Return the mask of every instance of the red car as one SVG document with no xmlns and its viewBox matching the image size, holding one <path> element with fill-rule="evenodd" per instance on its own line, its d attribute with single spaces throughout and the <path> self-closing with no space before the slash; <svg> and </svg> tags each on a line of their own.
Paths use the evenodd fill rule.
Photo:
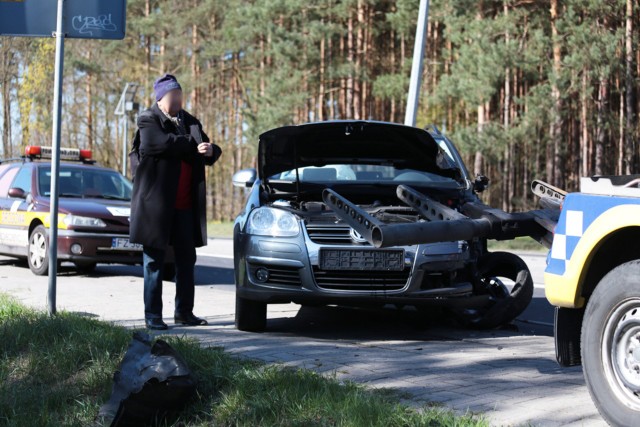
<svg viewBox="0 0 640 427">
<path fill-rule="evenodd" d="M 61 163 L 59 171 L 59 204 L 58 261 L 71 261 L 80 269 L 87 271 L 94 269 L 97 263 L 142 264 L 142 246 L 129 243 L 129 223 L 132 183 L 115 170 L 98 166 L 91 159 L 91 151 L 62 148 L 61 153 Z M 22 158 L 0 161 L 0 255 L 26 258 L 32 272 L 38 275 L 47 275 L 49 266 L 48 237 L 50 200 L 51 165 L 50 160 L 51 147 L 28 146 Z"/>
</svg>

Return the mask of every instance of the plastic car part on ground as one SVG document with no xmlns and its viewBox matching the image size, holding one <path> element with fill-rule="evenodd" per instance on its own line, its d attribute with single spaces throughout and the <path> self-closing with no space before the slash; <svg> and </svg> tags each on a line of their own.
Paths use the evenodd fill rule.
<svg viewBox="0 0 640 427">
<path fill-rule="evenodd" d="M 99 425 L 122 426 L 154 425 L 169 413 L 180 411 L 195 392 L 196 381 L 186 363 L 179 353 L 166 342 L 159 339 L 154 342 L 148 334 L 136 331 L 118 370 L 114 373 L 112 394 L 108 402 L 101 407 L 98 415 Z"/>
</svg>

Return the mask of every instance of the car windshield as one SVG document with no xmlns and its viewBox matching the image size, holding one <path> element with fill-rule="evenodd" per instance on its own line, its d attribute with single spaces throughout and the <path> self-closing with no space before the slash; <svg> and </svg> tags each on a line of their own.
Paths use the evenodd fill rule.
<svg viewBox="0 0 640 427">
<path fill-rule="evenodd" d="M 98 198 L 131 201 L 132 184 L 118 172 L 110 170 L 86 167 L 76 167 L 61 165 L 59 173 L 59 193 L 60 197 L 81 198 Z M 50 196 L 51 172 L 51 167 L 40 167 L 38 173 L 38 185 L 39 193 L 43 196 Z"/>
<path fill-rule="evenodd" d="M 458 172 L 458 176 L 462 176 L 460 168 L 445 143 L 439 141 L 439 151 L 436 163 L 443 173 L 431 172 L 396 167 L 392 165 L 368 164 L 330 164 L 317 167 L 313 166 L 301 167 L 297 169 L 297 173 L 301 182 L 343 182 L 350 181 L 359 182 L 391 183 L 395 185 L 401 184 L 436 185 L 446 184 L 459 186 L 460 182 L 451 177 L 453 172 Z M 269 180 L 296 181 L 296 169 L 292 169 L 272 176 Z"/>
</svg>

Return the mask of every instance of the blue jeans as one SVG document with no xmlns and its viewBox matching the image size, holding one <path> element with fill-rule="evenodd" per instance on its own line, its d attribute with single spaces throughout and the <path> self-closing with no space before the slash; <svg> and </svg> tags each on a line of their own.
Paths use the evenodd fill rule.
<svg viewBox="0 0 640 427">
<path fill-rule="evenodd" d="M 192 210 L 176 210 L 174 216 L 171 230 L 172 236 L 171 240 L 175 256 L 175 265 L 176 277 L 175 314 L 184 315 L 191 314 L 193 310 L 195 285 L 194 280 L 194 271 L 196 260 L 196 254 L 194 238 L 194 223 Z M 145 313 L 145 319 L 162 318 L 162 291 L 164 267 L 166 248 L 155 248 L 143 246 L 144 295 Z"/>
</svg>

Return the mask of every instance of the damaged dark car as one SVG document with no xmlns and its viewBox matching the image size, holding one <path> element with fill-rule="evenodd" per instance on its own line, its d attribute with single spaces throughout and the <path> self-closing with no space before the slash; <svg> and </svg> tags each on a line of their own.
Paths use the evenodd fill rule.
<svg viewBox="0 0 640 427">
<path fill-rule="evenodd" d="M 533 283 L 527 265 L 514 254 L 488 252 L 487 239 L 530 235 L 541 241 L 547 232 L 537 226 L 530 215 L 519 216 L 492 209 L 482 204 L 477 194 L 488 184 L 485 178 L 472 179 L 453 143 L 436 129 L 425 130 L 391 123 L 364 121 L 333 121 L 277 128 L 260 135 L 257 170 L 241 170 L 233 176 L 234 185 L 247 188 L 248 196 L 245 208 L 235 221 L 234 238 L 234 255 L 236 287 L 236 328 L 248 331 L 265 331 L 268 304 L 292 303 L 308 305 L 388 306 L 445 309 L 466 325 L 483 328 L 493 328 L 511 322 L 528 306 L 533 294 Z"/>
</svg>

